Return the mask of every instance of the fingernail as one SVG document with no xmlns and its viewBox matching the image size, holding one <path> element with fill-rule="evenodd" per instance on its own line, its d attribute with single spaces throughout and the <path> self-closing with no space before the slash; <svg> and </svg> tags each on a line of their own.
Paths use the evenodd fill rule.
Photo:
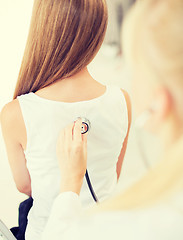
<svg viewBox="0 0 183 240">
<path fill-rule="evenodd" d="M 82 119 L 80 118 L 78 118 L 77 122 L 80 123 L 82 123 Z"/>
</svg>

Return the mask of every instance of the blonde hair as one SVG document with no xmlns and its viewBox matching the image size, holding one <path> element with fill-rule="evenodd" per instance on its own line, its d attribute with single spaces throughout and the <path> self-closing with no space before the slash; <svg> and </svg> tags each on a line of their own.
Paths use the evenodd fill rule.
<svg viewBox="0 0 183 240">
<path fill-rule="evenodd" d="M 183 11 L 183 0 L 138 0 L 126 20 L 123 33 L 124 35 L 124 44 L 123 46 L 127 61 L 131 61 L 137 64 L 143 64 L 145 68 L 153 74 L 157 80 L 162 81 L 165 85 L 172 81 L 172 84 L 180 88 L 181 92 L 183 96 Z M 157 166 L 152 169 L 140 180 L 123 193 L 105 202 L 98 207 L 98 210 L 123 210 L 141 207 L 154 203 L 163 199 L 173 192 L 183 188 L 183 136 L 177 141 L 159 162 Z M 147 47 L 151 45 L 155 52 L 149 52 L 153 49 Z"/>
<path fill-rule="evenodd" d="M 107 7 L 105 0 L 35 0 L 34 3 L 30 28 L 26 46 L 18 79 L 14 95 L 14 100 L 17 96 L 31 92 L 35 92 L 42 88 L 48 86 L 57 81 L 71 76 L 77 73 L 90 63 L 97 53 L 103 42 L 106 31 L 108 18 Z"/>
<path fill-rule="evenodd" d="M 152 79 L 151 83 L 160 83 L 170 90 L 173 99 L 176 112 L 183 123 L 183 113 L 182 109 L 183 95 L 182 93 L 183 89 L 183 34 L 183 0 L 138 0 L 131 12 L 126 19 L 123 29 L 123 47 L 126 60 L 145 71 L 147 76 L 148 80 Z"/>
</svg>

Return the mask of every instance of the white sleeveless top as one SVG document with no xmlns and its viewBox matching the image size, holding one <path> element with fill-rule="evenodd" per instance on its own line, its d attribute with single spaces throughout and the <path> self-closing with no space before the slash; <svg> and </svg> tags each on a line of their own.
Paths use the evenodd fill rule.
<svg viewBox="0 0 183 240">
<path fill-rule="evenodd" d="M 34 201 L 33 206 L 29 213 L 28 220 L 28 224 L 26 232 L 26 240 L 39 240 L 48 218 L 54 199 L 58 196 L 60 187 L 60 173 L 58 163 L 56 156 L 56 144 L 59 132 L 78 117 L 86 117 L 91 123 L 91 128 L 88 137 L 88 152 L 87 167 L 94 190 L 100 202 L 109 197 L 114 190 L 117 182 L 116 166 L 123 143 L 127 133 L 128 125 L 128 114 L 125 97 L 119 87 L 111 86 L 106 86 L 106 92 L 101 96 L 91 100 L 71 103 L 59 102 L 42 98 L 32 93 L 26 94 L 18 97 L 27 133 L 27 147 L 25 152 L 25 156 L 27 161 L 27 166 L 31 177 L 32 195 Z M 94 202 L 84 178 L 84 181 L 80 196 L 83 205 L 87 207 Z"/>
</svg>

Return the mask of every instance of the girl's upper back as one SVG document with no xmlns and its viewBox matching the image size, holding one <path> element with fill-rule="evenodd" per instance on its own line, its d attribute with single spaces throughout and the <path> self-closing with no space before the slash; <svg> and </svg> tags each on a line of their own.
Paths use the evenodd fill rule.
<svg viewBox="0 0 183 240">
<path fill-rule="evenodd" d="M 29 226 L 33 221 L 35 226 L 40 226 L 44 227 L 45 222 L 48 216 L 54 199 L 59 194 L 60 178 L 60 173 L 56 156 L 56 143 L 60 130 L 72 122 L 78 117 L 86 117 L 91 123 L 91 129 L 88 135 L 88 169 L 92 184 L 100 201 L 108 197 L 114 189 L 117 181 L 116 166 L 121 149 L 128 130 L 128 112 L 125 98 L 122 92 L 118 87 L 112 86 L 107 86 L 105 93 L 101 96 L 88 101 L 75 102 L 71 103 L 61 102 L 45 99 L 33 93 L 26 94 L 18 97 L 27 133 L 27 144 L 25 152 L 25 156 L 27 161 L 27 166 L 31 177 L 32 193 L 34 200 L 34 205 L 29 215 Z M 81 200 L 86 207 L 93 202 L 93 200 L 88 189 L 86 182 L 84 181 L 81 193 Z"/>
</svg>

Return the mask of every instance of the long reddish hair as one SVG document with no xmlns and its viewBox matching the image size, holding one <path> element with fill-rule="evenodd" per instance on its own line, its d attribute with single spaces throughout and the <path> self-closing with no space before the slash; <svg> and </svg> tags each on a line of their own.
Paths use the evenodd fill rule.
<svg viewBox="0 0 183 240">
<path fill-rule="evenodd" d="M 26 46 L 19 74 L 17 83 L 14 94 L 14 99 L 23 94 L 31 92 L 35 92 L 40 89 L 50 85 L 57 81 L 71 76 L 77 73 L 90 63 L 97 53 L 103 42 L 107 26 L 108 14 L 105 0 L 35 0 L 34 3 L 30 28 Z"/>
</svg>

